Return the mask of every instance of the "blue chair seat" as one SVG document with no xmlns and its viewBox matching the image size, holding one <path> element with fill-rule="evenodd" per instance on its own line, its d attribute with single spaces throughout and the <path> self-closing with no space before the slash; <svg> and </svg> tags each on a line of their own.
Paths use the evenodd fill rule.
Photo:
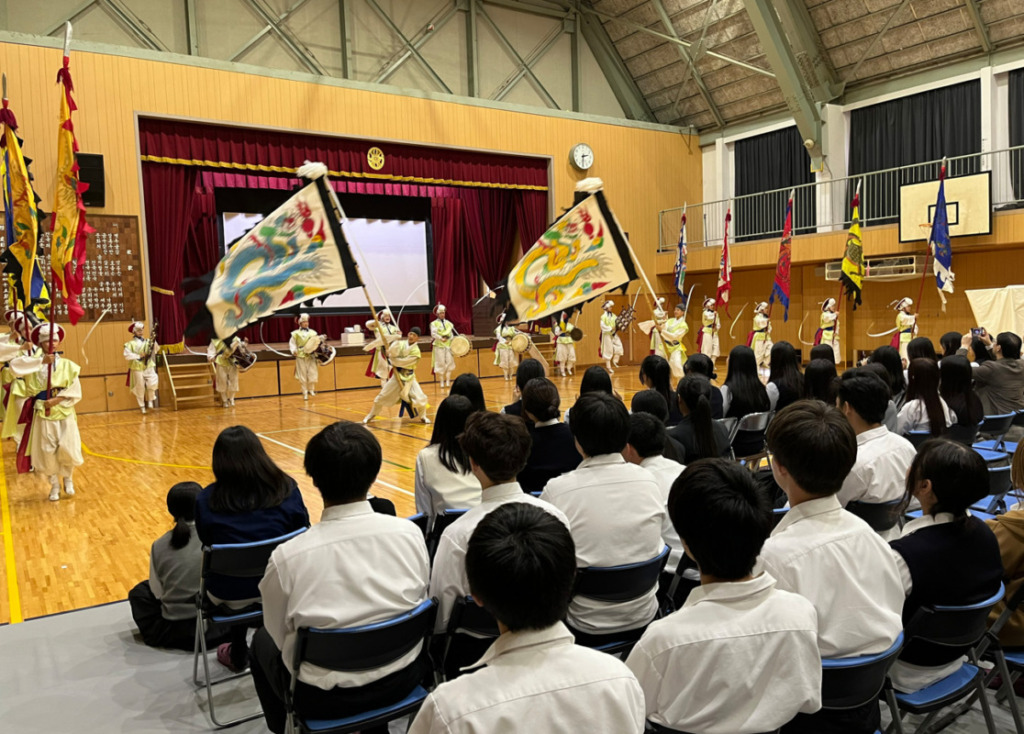
<svg viewBox="0 0 1024 734">
<path fill-rule="evenodd" d="M 986 511 L 983 509 L 972 508 L 971 507 L 970 511 L 973 516 L 983 521 L 987 521 L 995 518 L 997 515 Z"/>
<path fill-rule="evenodd" d="M 213 614 L 208 618 L 215 624 L 239 624 L 248 621 L 252 621 L 261 618 L 263 613 L 262 609 L 250 611 L 244 612 L 237 614 Z"/>
<path fill-rule="evenodd" d="M 992 450 L 981 448 L 976 444 L 973 448 L 982 458 L 987 463 L 993 463 L 999 461 L 1006 461 L 1010 456 L 1004 451 Z"/>
<path fill-rule="evenodd" d="M 301 720 L 301 725 L 304 730 L 315 733 L 342 730 L 352 731 L 373 726 L 375 721 L 379 719 L 389 721 L 400 717 L 420 707 L 429 693 L 422 687 L 418 685 L 408 696 L 393 705 L 347 717 L 328 720 L 315 720 L 311 719 Z"/>
<path fill-rule="evenodd" d="M 1024 668 L 1024 649 L 1017 649 L 1011 650 L 1004 650 L 1004 655 L 1007 661 L 1011 666 Z"/>
<path fill-rule="evenodd" d="M 973 448 L 982 450 L 999 452 L 1012 455 L 1017 449 L 1017 442 L 993 440 L 985 440 L 973 444 Z"/>
<path fill-rule="evenodd" d="M 977 677 L 982 674 L 981 668 L 965 662 L 957 671 L 929 686 L 916 692 L 908 694 L 896 692 L 896 698 L 903 708 L 913 713 L 926 709 L 930 710 L 963 697 L 965 689 L 972 685 Z"/>
<path fill-rule="evenodd" d="M 921 518 L 924 512 L 920 509 L 909 511 L 905 513 L 905 517 L 909 519 L 916 519 Z"/>
</svg>

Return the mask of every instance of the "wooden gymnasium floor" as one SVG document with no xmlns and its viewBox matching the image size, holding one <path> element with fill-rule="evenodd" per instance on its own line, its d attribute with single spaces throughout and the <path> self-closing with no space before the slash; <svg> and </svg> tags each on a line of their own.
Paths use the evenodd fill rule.
<svg viewBox="0 0 1024 734">
<path fill-rule="evenodd" d="M 298 482 L 313 522 L 320 520 L 322 500 L 301 467 L 305 443 L 323 427 L 338 420 L 361 420 L 377 392 L 375 388 L 319 394 L 306 403 L 298 396 L 242 400 L 233 408 L 204 408 L 176 412 L 166 407 L 143 415 L 135 411 L 83 415 L 79 419 L 86 463 L 75 472 L 76 496 L 50 503 L 47 486 L 41 476 L 16 474 L 13 442 L 3 442 L 4 473 L 0 483 L 0 506 L 3 561 L 0 565 L 0 624 L 97 605 L 125 598 L 131 586 L 147 577 L 150 543 L 171 527 L 165 504 L 166 492 L 173 483 L 192 480 L 204 485 L 213 480 L 209 458 L 215 437 L 225 427 L 242 423 L 259 433 L 270 456 Z M 393 500 L 400 516 L 413 514 L 414 465 L 417 452 L 427 444 L 432 426 L 397 419 L 397 407 L 372 421 L 371 428 L 383 446 L 384 463 L 373 493 Z M 482 380 L 489 409 L 496 410 L 513 401 L 513 384 L 497 377 Z M 639 387 L 636 366 L 625 366 L 612 377 L 616 389 L 628 403 Z M 575 401 L 581 369 L 574 378 L 554 378 L 560 388 L 563 411 Z M 423 386 L 435 407 L 445 395 L 434 385 Z"/>
</svg>

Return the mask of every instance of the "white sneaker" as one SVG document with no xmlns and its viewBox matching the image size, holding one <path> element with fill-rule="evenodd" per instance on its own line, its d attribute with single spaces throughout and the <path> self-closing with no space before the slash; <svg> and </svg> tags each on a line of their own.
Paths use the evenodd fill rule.
<svg viewBox="0 0 1024 734">
<path fill-rule="evenodd" d="M 303 399 L 307 402 L 309 398 L 309 394 L 305 392 L 303 394 Z"/>
<path fill-rule="evenodd" d="M 147 410 L 146 406 L 144 405 L 142 406 L 141 407 L 141 412 L 142 414 L 146 414 Z"/>
<path fill-rule="evenodd" d="M 430 419 L 426 416 L 422 416 L 420 420 L 424 424 L 429 424 L 431 423 Z"/>
<path fill-rule="evenodd" d="M 309 392 L 310 396 L 314 396 L 315 398 L 316 394 L 315 391 L 310 390 L 312 391 Z"/>
<path fill-rule="evenodd" d="M 371 419 L 369 416 L 362 419 L 361 423 L 364 425 L 368 424 Z"/>
<path fill-rule="evenodd" d="M 60 497 L 60 488 L 59 481 L 55 478 L 51 480 L 51 490 L 49 496 L 49 501 L 59 501 Z"/>
<path fill-rule="evenodd" d="M 72 479 L 69 477 L 64 480 L 64 490 L 66 495 L 71 496 L 75 496 L 75 491 Z"/>
<path fill-rule="evenodd" d="M 151 408 L 155 408 L 155 400 L 150 400 L 146 402 L 146 407 Z"/>
</svg>

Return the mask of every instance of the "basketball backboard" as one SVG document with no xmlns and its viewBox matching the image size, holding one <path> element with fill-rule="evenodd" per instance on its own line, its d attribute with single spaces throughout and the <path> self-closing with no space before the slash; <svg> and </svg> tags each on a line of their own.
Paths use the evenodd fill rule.
<svg viewBox="0 0 1024 734">
<path fill-rule="evenodd" d="M 950 237 L 990 234 L 992 221 L 991 198 L 991 173 L 986 171 L 977 174 L 947 178 L 945 182 L 945 193 Z M 928 240 L 930 228 L 922 225 L 930 224 L 934 218 L 939 181 L 927 182 L 900 186 L 900 242 Z"/>
</svg>

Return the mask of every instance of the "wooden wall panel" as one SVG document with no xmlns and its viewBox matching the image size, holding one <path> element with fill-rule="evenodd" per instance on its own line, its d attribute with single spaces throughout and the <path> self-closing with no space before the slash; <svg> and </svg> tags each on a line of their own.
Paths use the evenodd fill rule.
<svg viewBox="0 0 1024 734">
<path fill-rule="evenodd" d="M 258 362 L 243 374 L 239 374 L 239 392 L 237 397 L 242 398 L 273 396 L 279 395 L 278 371 L 276 362 Z"/>
<path fill-rule="evenodd" d="M 76 412 L 80 414 L 99 412 L 103 412 L 107 410 L 107 399 L 105 381 L 105 377 L 81 377 L 80 380 L 82 388 L 83 397 L 76 406 Z"/>
</svg>

